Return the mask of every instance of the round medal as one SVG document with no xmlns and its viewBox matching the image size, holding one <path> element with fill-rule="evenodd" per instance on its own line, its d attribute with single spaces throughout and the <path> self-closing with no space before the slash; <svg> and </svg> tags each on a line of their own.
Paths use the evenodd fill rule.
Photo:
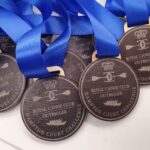
<svg viewBox="0 0 150 150">
<path fill-rule="evenodd" d="M 128 63 L 133 69 L 136 73 L 138 77 L 140 84 L 150 84 L 150 26 L 148 25 L 143 25 L 145 26 L 141 26 L 133 28 L 127 32 L 125 34 L 121 39 L 119 42 L 120 47 L 121 49 L 121 53 L 122 59 Z"/>
<path fill-rule="evenodd" d="M 56 76 L 49 79 L 45 79 L 37 80 L 25 93 L 21 107 L 22 117 L 25 124 L 31 133 L 40 138 L 44 140 L 52 141 L 56 141 L 64 139 L 70 136 L 77 131 L 81 125 L 84 119 L 85 113 L 85 111 L 80 101 L 77 87 L 70 81 L 69 80 L 65 78 L 60 76 Z"/>
<path fill-rule="evenodd" d="M 117 120 L 122 118 L 129 114 L 136 104 L 139 96 L 139 87 L 137 78 L 135 74 L 131 68 L 124 62 L 118 59 L 108 58 L 104 59 L 98 60 L 94 62 L 86 68 L 81 77 L 80 82 L 79 90 L 80 92 L 80 97 L 83 103 L 90 113 L 96 117 L 103 120 L 110 121 Z"/>
<path fill-rule="evenodd" d="M 78 86 L 80 77 L 81 77 L 81 75 L 85 68 L 85 64 L 84 63 L 79 56 L 78 56 L 71 52 L 68 52 L 65 60 L 64 71 L 65 73 L 65 77 L 70 80 Z"/>
<path fill-rule="evenodd" d="M 25 89 L 25 85 L 26 81 L 25 77 L 23 76 L 19 70 L 15 60 L 13 57 L 4 54 L 0 54 L 0 111 L 4 111 L 9 109 L 14 106 L 20 101 Z"/>
<path fill-rule="evenodd" d="M 2 52 L 2 53 L 11 55 L 11 56 L 15 57 L 15 52 L 16 46 L 14 42 L 7 36 L 0 36 L 0 48 Z"/>
</svg>

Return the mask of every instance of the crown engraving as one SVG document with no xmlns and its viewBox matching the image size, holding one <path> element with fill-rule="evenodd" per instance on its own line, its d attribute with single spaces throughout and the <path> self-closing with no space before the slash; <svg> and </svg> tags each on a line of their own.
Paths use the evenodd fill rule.
<svg viewBox="0 0 150 150">
<path fill-rule="evenodd" d="M 147 30 L 139 30 L 135 32 L 135 36 L 139 39 L 142 39 L 147 37 L 147 32 L 148 34 Z"/>
<path fill-rule="evenodd" d="M 112 62 L 107 61 L 107 62 L 102 63 L 102 66 L 105 71 L 109 71 L 113 70 L 113 68 L 115 64 L 116 63 Z"/>
</svg>

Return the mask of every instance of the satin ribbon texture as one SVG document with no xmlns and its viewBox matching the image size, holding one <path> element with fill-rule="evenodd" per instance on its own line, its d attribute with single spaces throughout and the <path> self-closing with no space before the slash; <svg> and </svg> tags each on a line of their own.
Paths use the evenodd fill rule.
<svg viewBox="0 0 150 150">
<path fill-rule="evenodd" d="M 42 34 L 61 34 L 64 29 L 65 23 L 61 16 L 51 16 L 46 14 L 50 14 L 51 10 L 52 9 L 48 10 L 49 7 L 52 8 L 50 1 L 38 2 L 38 0 L 34 0 L 30 1 L 26 0 L 6 0 L 4 1 L 0 1 L 0 7 L 4 8 L 14 13 L 19 16 L 24 20 L 29 23 L 33 28 L 41 23 L 42 23 L 43 17 L 42 17 L 43 15 L 38 15 L 33 12 L 33 5 L 35 8 L 35 6 L 39 7 L 39 10 L 43 11 L 44 16 L 44 18 L 50 17 L 44 28 L 43 29 Z M 84 16 L 74 16 L 71 18 L 72 30 L 72 35 L 86 35 L 93 34 L 93 31 L 89 22 Z M 0 30 L 0 35 L 5 35 L 5 33 L 4 32 Z M 55 27 L 52 25 L 55 24 Z M 46 10 L 47 7 L 47 12 Z"/>
<path fill-rule="evenodd" d="M 76 14 L 80 13 L 84 14 L 82 21 L 86 21 L 87 28 L 92 27 L 92 31 L 90 29 L 90 33 L 93 31 L 95 38 L 95 42 L 97 53 L 98 58 L 119 56 L 120 51 L 117 40 L 122 35 L 124 22 L 112 14 L 95 1 L 91 0 L 85 1 L 87 0 L 74 0 L 68 1 L 64 0 L 60 1 L 61 0 L 45 1 L 51 3 L 46 7 L 44 1 L 40 2 L 36 0 L 30 1 L 23 0 L 27 5 L 29 10 L 31 6 L 35 6 L 40 10 L 41 14 L 41 24 L 40 22 L 34 25 L 30 22 L 24 18 L 24 13 L 18 14 L 18 10 L 14 9 L 10 9 L 9 7 L 5 8 L 4 7 L 0 8 L 0 26 L 4 32 L 8 35 L 15 41 L 17 45 L 16 50 L 16 57 L 18 65 L 21 71 L 26 77 L 37 78 L 43 78 L 52 76 L 57 74 L 54 72 L 48 72 L 47 68 L 55 66 L 63 67 L 68 43 L 70 37 L 72 33 L 72 28 L 75 34 L 81 35 L 80 30 L 75 31 L 76 23 L 70 20 L 75 20 L 72 18 L 76 18 L 80 17 Z M 55 30 L 58 34 L 58 29 L 54 21 L 50 23 L 50 19 L 55 17 L 51 15 L 53 11 L 58 13 L 63 23 L 63 27 L 61 26 L 59 31 L 60 37 L 57 39 L 48 47 L 45 44 L 41 39 L 41 35 L 43 34 L 43 30 L 46 33 L 54 31 Z M 31 10 L 28 13 L 35 17 Z M 48 30 L 47 24 L 51 28 Z M 12 30 L 11 26 L 15 27 Z"/>
<path fill-rule="evenodd" d="M 68 9 L 69 10 L 77 14 L 78 13 L 84 14 L 89 20 L 92 26 L 94 32 L 95 42 L 95 48 L 97 52 L 97 57 L 99 58 L 110 57 L 114 57 L 119 55 L 120 54 L 120 50 L 116 39 L 122 35 L 123 31 L 123 26 L 124 22 L 120 19 L 117 20 L 117 18 L 105 9 L 95 1 L 91 0 L 88 0 L 88 2 L 85 0 L 73 0 L 68 2 L 67 0 L 63 0 L 63 1 Z M 113 21 L 116 20 L 117 22 Z M 115 32 L 112 31 L 116 30 L 115 31 Z M 111 27 L 110 25 L 111 23 Z"/>
<path fill-rule="evenodd" d="M 106 4 L 106 8 L 110 10 L 111 12 L 120 17 L 122 17 L 126 16 L 128 25 L 129 27 L 138 25 L 142 25 L 148 23 L 150 12 L 150 1 L 148 0 L 136 0 L 136 2 L 131 0 L 107 0 Z"/>
<path fill-rule="evenodd" d="M 54 72 L 48 72 L 47 68 L 55 66 L 58 67 L 63 67 L 65 57 L 68 43 L 71 35 L 71 27 L 70 16 L 66 10 L 61 2 L 62 1 L 57 0 L 57 3 L 59 3 L 60 8 L 58 10 L 55 5 L 57 5 L 53 2 L 53 10 L 60 14 L 63 18 L 64 19 L 66 24 L 64 30 L 61 34 L 59 38 L 52 43 L 49 47 L 45 47 L 43 46 L 43 42 L 41 41 L 42 29 L 47 21 L 46 19 L 41 25 L 37 26 L 25 34 L 17 43 L 17 47 L 16 51 L 17 61 L 20 68 L 20 69 L 25 76 L 30 77 L 34 77 L 43 78 L 52 76 L 56 73 Z"/>
</svg>

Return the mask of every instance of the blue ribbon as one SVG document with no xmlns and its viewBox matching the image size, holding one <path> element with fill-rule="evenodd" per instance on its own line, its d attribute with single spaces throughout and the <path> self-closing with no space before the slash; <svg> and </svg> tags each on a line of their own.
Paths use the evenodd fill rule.
<svg viewBox="0 0 150 150">
<path fill-rule="evenodd" d="M 71 35 L 90 35 L 94 34 L 93 32 L 93 28 L 92 30 L 91 25 L 88 19 L 84 16 L 72 16 L 71 19 L 71 27 L 72 25 L 71 31 Z M 65 26 L 65 22 L 63 18 L 58 16 L 50 16 L 46 23 L 45 24 L 42 30 L 42 34 L 46 35 L 44 34 L 51 35 L 56 34 L 60 35 L 64 30 Z M 31 22 L 33 27 L 37 26 L 38 25 L 39 25 L 42 20 L 42 17 L 39 15 L 34 16 L 32 15 L 27 15 L 26 18 Z M 4 33 L 1 29 L 0 31 L 0 35 L 5 35 L 5 31 Z M 55 27 L 54 25 L 55 23 Z"/>
<path fill-rule="evenodd" d="M 20 10 L 23 15 L 29 15 L 33 14 L 33 6 L 30 4 L 21 0 L 14 0 L 14 2 L 15 2 L 17 6 Z"/>
<path fill-rule="evenodd" d="M 150 1 L 149 0 L 145 0 L 147 7 L 149 11 L 149 17 L 150 15 Z"/>
<path fill-rule="evenodd" d="M 37 18 L 39 19 L 38 21 L 36 17 L 34 20 L 34 17 L 32 17 L 32 21 L 30 20 L 28 20 L 28 15 L 26 18 L 27 13 L 29 16 L 29 14 L 33 16 L 33 12 L 32 10 L 31 12 L 32 7 L 31 4 L 28 3 L 21 0 L 13 0 L 15 1 L 11 0 L 7 0 L 3 1 L 0 1 L 0 7 L 4 8 L 16 14 L 21 17 L 25 20 L 32 26 L 32 23 L 33 25 L 36 20 L 39 24 L 40 23 L 42 22 L 41 18 Z"/>
<path fill-rule="evenodd" d="M 131 0 L 124 0 L 124 6 L 126 14 L 127 22 L 129 27 L 140 25 L 141 25 L 145 24 L 149 22 L 149 16 L 147 7 L 145 2 L 143 1 L 145 0 L 137 0 L 135 5 L 135 1 Z"/>
<path fill-rule="evenodd" d="M 105 7 L 110 11 L 116 15 L 120 17 L 124 17 L 125 16 L 125 12 L 124 7 L 123 0 L 107 0 L 106 3 Z"/>
<path fill-rule="evenodd" d="M 137 0 L 136 2 L 131 0 L 107 0 L 106 4 L 106 8 L 108 9 L 115 14 L 120 17 L 122 17 L 127 16 L 127 20 L 128 26 L 133 26 L 140 25 L 148 23 L 148 18 L 150 14 L 150 1 L 148 0 Z"/>
<path fill-rule="evenodd" d="M 22 73 L 27 77 L 36 77 L 41 78 L 53 76 L 56 73 L 49 73 L 46 67 L 56 66 L 63 67 L 64 63 L 64 59 L 66 54 L 67 46 L 71 33 L 79 35 L 83 34 L 87 34 L 87 32 L 95 34 L 96 49 L 98 53 L 97 56 L 101 58 L 104 57 L 113 57 L 119 55 L 119 47 L 116 39 L 119 39 L 123 32 L 123 28 L 124 22 L 120 19 L 116 17 L 106 10 L 95 1 L 91 0 L 88 0 L 88 5 L 86 0 L 67 1 L 63 0 L 63 4 L 61 0 L 46 1 L 44 4 L 44 1 L 32 0 L 30 2 L 26 0 L 21 0 L 27 4 L 30 11 L 30 6 L 35 6 L 41 11 L 41 15 L 39 20 L 38 16 L 27 11 L 30 14 L 26 15 L 22 14 L 18 14 L 18 10 L 7 7 L 0 8 L 0 25 L 1 29 L 7 33 L 17 44 L 16 50 L 16 54 L 17 62 Z M 41 39 L 41 35 L 44 33 L 53 33 L 55 34 L 58 33 L 62 35 L 57 39 L 47 48 Z M 55 11 L 61 15 L 59 17 L 49 16 L 53 11 Z M 86 15 L 81 17 L 77 16 L 78 12 L 82 13 Z M 32 19 L 35 21 L 36 17 L 39 22 L 33 24 Z M 10 25 L 16 27 L 22 27 L 18 28 L 11 29 Z M 75 28 L 78 24 L 83 28 Z M 47 7 L 44 5 L 48 2 L 50 2 Z M 55 20 L 55 26 L 53 26 L 52 22 L 54 23 Z M 68 8 L 69 12 L 65 9 Z M 31 22 L 30 24 L 29 19 Z"/>
<path fill-rule="evenodd" d="M 51 0 L 29 0 L 31 1 L 27 0 L 21 0 L 23 1 L 34 6 L 39 9 L 42 14 L 43 20 L 44 20 L 48 19 L 52 11 L 52 5 Z"/>
<path fill-rule="evenodd" d="M 114 24 L 114 20 L 117 18 L 111 14 L 101 6 L 97 2 L 92 0 L 88 0 L 88 4 L 86 0 L 81 0 L 71 1 L 63 0 L 63 1 L 70 10 L 71 11 L 79 13 L 85 14 L 89 20 L 92 26 L 94 32 L 95 40 L 95 45 L 97 52 L 97 57 L 102 58 L 107 57 L 111 57 L 118 56 L 120 52 L 119 46 L 113 34 L 117 37 L 122 35 L 123 31 L 123 21 L 118 20 L 120 21 L 115 22 L 117 26 L 113 26 Z M 116 31 L 115 34 L 112 30 L 112 27 Z M 108 29 L 112 31 L 112 33 L 111 33 L 106 29 Z M 111 24 L 111 26 L 110 26 L 107 24 Z M 107 18 L 106 20 L 103 18 Z M 105 26 L 107 25 L 107 28 Z"/>
<path fill-rule="evenodd" d="M 88 3 L 86 4 L 89 4 L 88 8 L 90 8 L 92 12 L 92 14 L 94 14 L 97 19 L 100 20 L 100 21 L 107 29 L 109 31 L 114 35 L 117 40 L 121 37 L 123 33 L 124 21 L 122 19 L 118 18 L 108 11 L 102 6 L 97 2 L 92 0 L 93 1 L 88 0 Z M 72 0 L 68 1 L 67 0 L 63 0 L 63 1 L 69 11 L 70 10 L 72 12 L 77 14 L 78 11 L 80 13 L 83 14 L 85 13 L 82 8 L 81 9 L 79 5 L 78 5 L 76 0 Z"/>
<path fill-rule="evenodd" d="M 65 29 L 58 39 L 52 43 L 49 47 L 45 49 L 41 49 L 41 40 L 42 28 L 43 28 L 46 21 L 40 25 L 36 27 L 29 32 L 24 35 L 23 36 L 17 43 L 16 54 L 18 64 L 23 74 L 28 77 L 36 77 L 40 78 L 53 76 L 54 74 L 53 72 L 51 73 L 48 72 L 46 68 L 52 66 L 58 66 L 63 67 L 65 57 L 67 48 L 67 46 L 71 33 L 71 26 L 70 17 L 68 13 L 65 9 L 61 1 L 57 0 L 58 3 L 59 1 L 59 7 L 60 5 L 59 11 L 56 11 L 61 14 L 65 20 L 66 24 Z M 53 2 L 53 6 L 55 7 L 55 5 Z"/>
<path fill-rule="evenodd" d="M 33 5 L 39 7 L 39 8 L 42 12 L 42 14 L 44 9 L 45 18 L 50 15 L 46 15 L 49 14 L 50 14 L 52 10 L 51 11 L 52 7 L 48 0 L 43 2 L 43 1 L 39 3 L 38 0 L 33 0 L 29 2 L 28 0 L 17 0 L 11 1 L 13 0 L 5 0 L 7 1 L 2 1 L 0 2 L 0 6 L 8 10 L 13 12 L 24 19 L 26 21 L 33 27 L 34 27 L 42 23 L 43 17 L 42 19 L 42 15 L 38 15 L 34 14 L 33 13 L 32 9 Z M 90 23 L 86 17 L 80 16 L 72 16 L 71 20 L 72 28 L 72 35 L 86 35 L 93 34 L 93 31 L 91 27 Z M 63 21 L 62 17 L 54 16 L 50 16 L 48 21 L 43 29 L 42 34 L 60 34 L 63 32 L 65 24 L 64 19 Z M 0 31 L 0 35 L 4 35 L 6 34 L 2 31 Z M 47 7 L 47 11 L 45 11 L 45 6 Z M 22 10 L 22 15 L 20 11 L 20 10 Z M 48 10 L 49 6 L 51 9 Z M 17 2 L 15 4 L 14 1 Z M 52 25 L 55 24 L 55 26 Z"/>
<path fill-rule="evenodd" d="M 42 3 L 42 6 L 41 5 L 41 1 L 39 5 L 38 2 L 39 1 L 33 1 L 33 0 L 28 3 L 30 1 L 22 0 L 13 0 L 17 3 L 16 4 L 11 0 L 2 1 L 0 2 L 0 6 L 6 9 L 15 13 L 21 17 L 26 21 L 32 26 L 34 27 L 38 25 L 42 22 L 42 16 L 40 15 L 33 15 L 32 6 L 33 5 L 34 5 L 45 11 L 45 5 L 47 6 L 51 6 L 51 4 L 47 5 L 48 1 L 49 2 L 48 0 L 46 4 L 44 1 L 44 6 Z M 86 35 L 93 34 L 90 23 L 89 22 L 87 18 L 86 20 L 86 17 L 73 16 L 71 19 L 72 27 L 72 35 Z M 48 21 L 45 25 L 44 30 L 43 28 L 42 34 L 61 34 L 64 29 L 65 23 L 62 17 L 50 16 L 49 20 Z M 2 31 L 0 31 L 0 35 L 4 35 L 6 34 Z M 52 12 L 47 10 L 45 13 L 46 14 Z M 20 10 L 21 10 L 25 13 L 23 14 L 21 14 Z M 18 9 L 16 5 L 18 5 L 19 9 Z M 55 26 L 52 25 L 55 24 Z M 43 9 L 42 7 L 43 6 Z"/>
</svg>

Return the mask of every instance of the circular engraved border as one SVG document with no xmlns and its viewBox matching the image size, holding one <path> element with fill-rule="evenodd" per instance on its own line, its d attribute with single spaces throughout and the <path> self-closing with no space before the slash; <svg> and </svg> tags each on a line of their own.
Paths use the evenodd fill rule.
<svg viewBox="0 0 150 150">
<path fill-rule="evenodd" d="M 100 119 L 104 121 L 116 121 L 121 119 L 125 117 L 133 110 L 136 105 L 138 101 L 140 92 L 140 88 L 138 80 L 136 75 L 132 68 L 125 62 L 117 58 L 104 58 L 104 59 L 98 60 L 88 65 L 84 72 L 82 73 L 79 84 L 79 92 L 80 98 L 83 104 L 90 114 L 91 114 L 98 119 Z M 137 83 L 137 96 L 134 104 L 130 110 L 131 111 L 129 111 L 122 116 L 119 117 L 114 119 L 107 119 L 99 116 L 92 111 L 91 110 L 86 103 L 85 98 L 84 100 L 83 92 L 81 87 L 83 86 L 83 79 L 88 71 L 89 71 L 91 67 L 92 67 L 96 64 L 103 60 L 106 59 L 104 60 L 111 60 L 109 59 L 113 60 L 112 59 L 121 63 L 128 67 L 129 69 L 133 74 Z"/>
<path fill-rule="evenodd" d="M 75 52 L 69 51 L 66 53 L 66 57 L 68 53 L 69 54 L 72 55 L 78 59 L 78 61 L 80 61 L 84 67 L 85 69 L 86 67 L 86 66 L 84 62 L 81 57 L 74 53 Z"/>
<path fill-rule="evenodd" d="M 80 128 L 84 121 L 86 115 L 86 111 L 83 105 L 83 110 L 82 117 L 78 126 L 69 134 L 61 138 L 54 139 L 46 138 L 40 136 L 31 130 L 27 123 L 26 122 L 24 117 L 23 112 L 24 99 L 27 93 L 34 85 L 34 84 L 38 84 L 37 83 L 41 81 L 39 80 L 43 80 L 45 79 L 40 79 L 38 80 L 29 87 L 26 91 L 23 97 L 23 101 L 22 101 L 20 109 L 21 113 L 21 116 L 24 123 L 26 127 L 30 132 L 30 133 L 36 137 L 41 139 L 42 140 L 55 142 L 63 140 L 68 138 L 78 131 L 79 127 Z M 66 78 L 62 76 L 55 76 L 55 77 L 63 79 L 70 83 L 78 90 L 77 86 L 72 82 Z"/>
</svg>

